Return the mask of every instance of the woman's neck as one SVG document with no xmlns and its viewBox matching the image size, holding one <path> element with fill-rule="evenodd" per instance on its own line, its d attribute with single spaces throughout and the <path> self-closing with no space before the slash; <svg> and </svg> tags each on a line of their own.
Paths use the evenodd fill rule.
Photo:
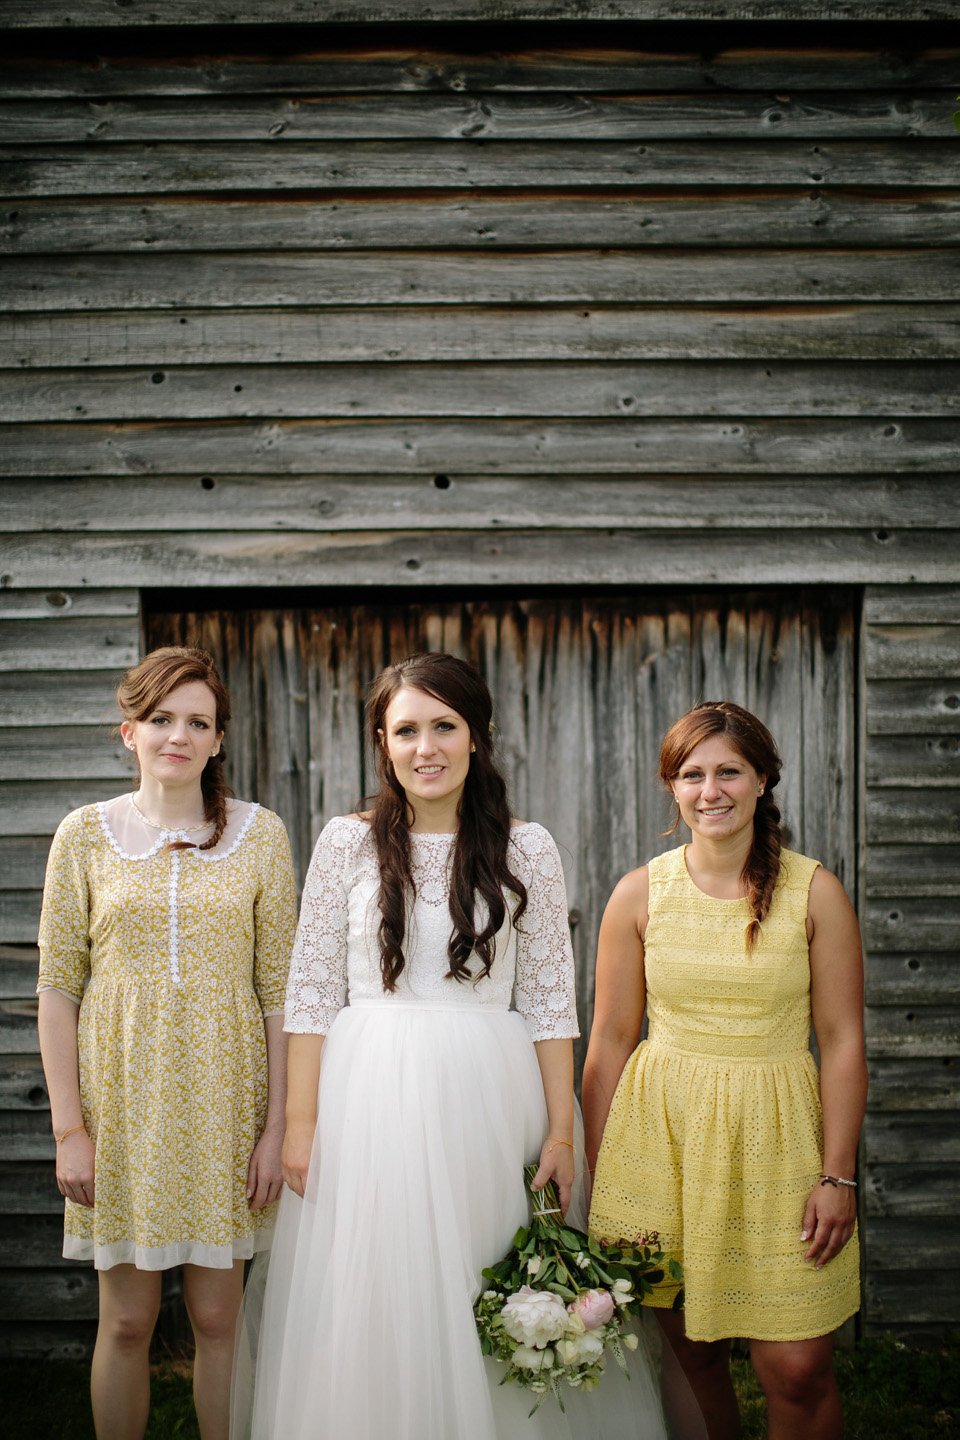
<svg viewBox="0 0 960 1440">
<path fill-rule="evenodd" d="M 692 879 L 708 893 L 716 892 L 719 898 L 735 897 L 743 893 L 741 877 L 752 847 L 753 831 L 749 829 L 728 839 L 715 839 L 694 835 L 686 848 L 686 868 Z"/>
<path fill-rule="evenodd" d="M 431 804 L 420 799 L 415 803 L 408 798 L 408 810 L 409 828 L 411 833 L 455 834 L 459 827 L 459 795 L 449 800 L 445 797 Z"/>
<path fill-rule="evenodd" d="M 169 787 L 157 784 L 148 777 L 143 777 L 139 788 L 133 797 L 137 809 L 143 818 L 150 822 L 170 829 L 195 828 L 207 823 L 204 808 L 203 794 L 199 782 L 185 787 Z"/>
</svg>

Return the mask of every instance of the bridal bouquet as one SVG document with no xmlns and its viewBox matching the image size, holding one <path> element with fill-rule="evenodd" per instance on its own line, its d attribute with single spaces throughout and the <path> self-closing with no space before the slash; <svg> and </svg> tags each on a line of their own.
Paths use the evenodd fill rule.
<svg viewBox="0 0 960 1440">
<path fill-rule="evenodd" d="M 681 1279 L 681 1267 L 656 1247 L 656 1237 L 639 1237 L 636 1243 L 605 1244 L 564 1224 L 555 1185 L 550 1181 L 543 1191 L 531 1193 L 534 1209 L 531 1228 L 518 1230 L 512 1250 L 497 1264 L 482 1271 L 488 1286 L 475 1304 L 475 1315 L 482 1350 L 507 1366 L 501 1383 L 515 1382 L 538 1394 L 531 1416 L 551 1391 L 563 1410 L 562 1383 L 590 1392 L 599 1383 L 609 1352 L 629 1375 L 623 1349 L 635 1350 L 639 1340 L 628 1326 L 629 1317 L 664 1278 L 665 1262 L 674 1282 Z M 531 1165 L 524 1170 L 528 1189 L 538 1167 Z M 673 1306 L 679 1310 L 684 1300 L 680 1290 Z"/>
</svg>

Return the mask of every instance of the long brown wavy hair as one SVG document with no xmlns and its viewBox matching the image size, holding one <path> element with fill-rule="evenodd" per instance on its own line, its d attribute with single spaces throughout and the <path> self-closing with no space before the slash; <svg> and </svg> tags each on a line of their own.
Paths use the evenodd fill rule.
<svg viewBox="0 0 960 1440">
<path fill-rule="evenodd" d="M 507 858 L 510 818 L 505 782 L 496 765 L 491 735 L 492 699 L 483 678 L 471 664 L 446 653 L 416 653 L 387 667 L 374 682 L 368 702 L 368 719 L 380 786 L 369 815 L 380 868 L 378 940 L 384 989 L 392 992 L 405 965 L 404 946 L 408 897 L 414 893 L 407 797 L 388 761 L 384 738 L 387 707 L 402 688 L 416 689 L 439 700 L 466 721 L 474 747 L 459 807 L 449 897 L 452 928 L 448 943 L 449 977 L 461 982 L 489 975 L 496 951 L 495 938 L 507 916 L 504 888 L 516 897 L 510 920 L 517 927 L 528 902 L 524 882 L 510 870 Z M 467 962 L 474 952 L 482 964 L 480 974 L 473 976 Z M 485 921 L 477 926 L 477 909 Z"/>
<path fill-rule="evenodd" d="M 168 646 L 153 650 L 135 667 L 126 672 L 116 692 L 117 704 L 128 722 L 144 721 L 159 708 L 171 691 L 186 683 L 200 681 L 207 685 L 215 698 L 216 730 L 223 736 L 231 717 L 230 698 L 211 657 L 206 651 L 190 647 Z M 225 756 L 222 741 L 218 753 L 209 758 L 201 776 L 201 785 L 205 818 L 214 824 L 214 831 L 210 838 L 197 848 L 204 850 L 213 848 L 222 836 L 227 820 L 227 797 L 232 794 L 225 782 L 223 770 Z M 178 841 L 170 848 L 191 848 L 190 842 Z"/>
<path fill-rule="evenodd" d="M 779 874 L 782 839 L 780 827 L 781 815 L 772 793 L 780 779 L 782 761 L 773 738 L 761 721 L 749 711 L 730 701 L 700 703 L 675 722 L 662 741 L 659 763 L 659 776 L 668 788 L 677 777 L 686 759 L 698 745 L 715 736 L 725 736 L 742 757 L 765 779 L 763 794 L 758 797 L 751 848 L 741 874 L 754 918 L 747 929 L 747 947 L 752 950 L 760 937 L 762 922 L 768 913 Z M 680 820 L 679 805 L 676 819 L 670 833 L 676 830 Z"/>
</svg>

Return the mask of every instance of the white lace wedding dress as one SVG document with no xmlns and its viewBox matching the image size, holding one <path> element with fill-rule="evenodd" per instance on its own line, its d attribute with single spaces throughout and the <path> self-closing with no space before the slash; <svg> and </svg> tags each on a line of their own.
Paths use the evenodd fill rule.
<svg viewBox="0 0 960 1440">
<path fill-rule="evenodd" d="M 284 1190 L 259 1322 L 256 1278 L 247 1289 L 246 1326 L 239 1344 L 232 1436 L 266 1440 L 497 1440 L 601 1436 L 661 1440 L 664 1434 L 648 1360 L 632 1358 L 633 1383 L 620 1385 L 608 1375 L 593 1396 L 570 1395 L 565 1418 L 550 1396 L 531 1421 L 532 1392 L 499 1384 L 504 1368 L 481 1356 L 472 1312 L 484 1267 L 500 1259 L 529 1215 L 521 1166 L 537 1159 L 546 1133 L 546 1110 L 533 1040 L 577 1035 L 573 970 L 561 861 L 550 835 L 535 823 L 513 827 L 508 863 L 529 890 L 521 931 L 504 926 L 490 975 L 471 984 L 448 978 L 448 870 L 454 836 L 414 834 L 411 838 L 415 895 L 404 944 L 406 964 L 394 993 L 384 993 L 376 939 L 379 869 L 368 825 L 354 818 L 338 818 L 324 829 L 309 868 L 287 997 L 287 1030 L 325 1034 L 315 1139 L 305 1199 Z M 257 1356 L 251 1385 L 249 1350 Z"/>
</svg>

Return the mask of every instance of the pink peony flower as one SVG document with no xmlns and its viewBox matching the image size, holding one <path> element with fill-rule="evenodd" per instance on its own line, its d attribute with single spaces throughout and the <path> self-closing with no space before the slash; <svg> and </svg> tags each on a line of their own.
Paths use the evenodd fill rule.
<svg viewBox="0 0 960 1440">
<path fill-rule="evenodd" d="M 614 1302 L 610 1294 L 606 1290 L 595 1289 L 584 1293 L 568 1306 L 570 1313 L 579 1316 L 586 1330 L 598 1329 L 612 1319 L 615 1309 Z"/>
</svg>

